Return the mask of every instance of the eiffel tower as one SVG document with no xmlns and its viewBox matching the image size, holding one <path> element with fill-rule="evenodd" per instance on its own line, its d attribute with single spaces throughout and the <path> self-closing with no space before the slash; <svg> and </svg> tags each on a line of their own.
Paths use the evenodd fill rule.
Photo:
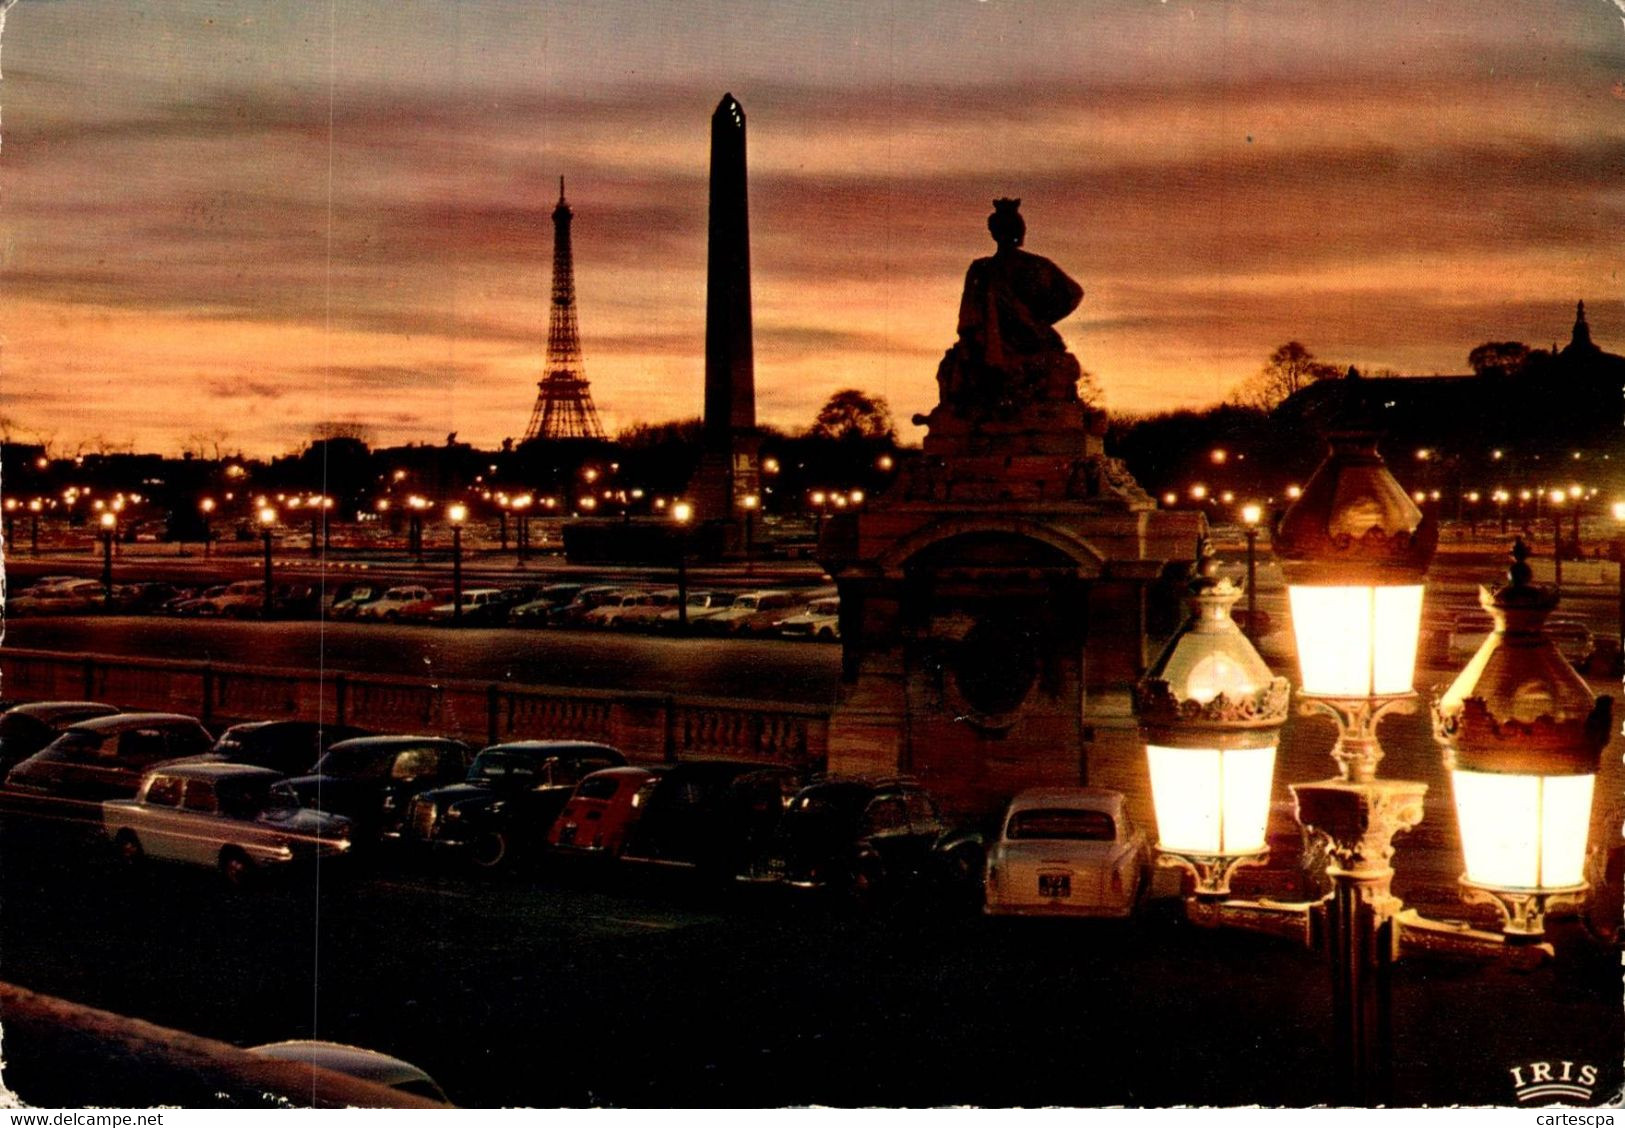
<svg viewBox="0 0 1625 1128">
<path fill-rule="evenodd" d="M 585 376 L 578 331 L 570 229 L 573 214 L 564 197 L 564 181 L 560 177 L 560 197 L 552 214 L 555 230 L 552 290 L 546 373 L 538 385 L 539 393 L 523 439 L 604 439 L 604 435 Z"/>
</svg>

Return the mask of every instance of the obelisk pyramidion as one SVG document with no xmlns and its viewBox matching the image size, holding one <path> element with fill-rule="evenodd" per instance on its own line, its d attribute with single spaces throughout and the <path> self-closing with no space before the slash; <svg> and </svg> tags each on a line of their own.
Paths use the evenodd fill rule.
<svg viewBox="0 0 1625 1128">
<path fill-rule="evenodd" d="M 701 520 L 738 522 L 745 497 L 758 491 L 758 440 L 756 432 L 746 160 L 745 115 L 737 99 L 726 93 L 711 120 L 711 146 L 704 407 L 705 453 L 689 493 Z"/>
</svg>

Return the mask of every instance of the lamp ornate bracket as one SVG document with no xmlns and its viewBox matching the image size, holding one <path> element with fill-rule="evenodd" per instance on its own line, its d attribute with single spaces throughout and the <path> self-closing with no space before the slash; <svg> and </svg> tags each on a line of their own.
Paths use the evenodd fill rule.
<svg viewBox="0 0 1625 1128">
<path fill-rule="evenodd" d="M 1375 780 L 1377 768 L 1384 754 L 1376 735 L 1379 721 L 1390 714 L 1411 715 L 1420 709 L 1420 697 L 1414 690 L 1399 694 L 1348 697 L 1299 694 L 1297 708 L 1300 716 L 1328 716 L 1338 725 L 1338 739 L 1331 752 L 1342 780 L 1363 783 Z"/>
<path fill-rule="evenodd" d="M 1211 855 L 1158 848 L 1158 867 L 1181 869 L 1195 879 L 1194 894 L 1197 900 L 1222 900 L 1230 894 L 1230 880 L 1238 869 L 1251 866 L 1261 866 L 1267 863 L 1269 855 L 1267 850 L 1247 855 Z"/>
</svg>

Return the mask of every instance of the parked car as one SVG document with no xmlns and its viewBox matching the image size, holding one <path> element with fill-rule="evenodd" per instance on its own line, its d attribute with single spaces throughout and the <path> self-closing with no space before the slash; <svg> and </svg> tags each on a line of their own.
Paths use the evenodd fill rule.
<svg viewBox="0 0 1625 1128">
<path fill-rule="evenodd" d="M 117 714 L 119 708 L 104 703 L 85 701 L 44 701 L 17 705 L 0 715 L 0 774 L 47 746 L 67 727 L 84 720 Z"/>
<path fill-rule="evenodd" d="M 489 746 L 476 756 L 464 782 L 422 792 L 412 799 L 399 836 L 409 843 L 455 852 L 479 868 L 492 869 L 505 865 L 543 842 L 558 815 L 583 777 L 600 769 L 624 765 L 625 759 L 616 748 L 597 743 L 558 740 L 513 742 Z"/>
<path fill-rule="evenodd" d="M 332 744 L 366 735 L 365 730 L 346 725 L 331 725 L 301 720 L 245 722 L 226 729 L 208 752 L 176 762 L 183 763 L 213 762 L 245 764 L 273 769 L 286 777 L 309 772 L 320 757 Z"/>
<path fill-rule="evenodd" d="M 385 735 L 356 738 L 333 744 L 316 763 L 311 773 L 288 780 L 286 784 L 298 797 L 300 804 L 350 817 L 357 841 L 371 842 L 392 831 L 397 831 L 412 797 L 422 791 L 452 783 L 466 775 L 472 751 L 460 741 L 442 737 L 415 735 Z"/>
<path fill-rule="evenodd" d="M 287 791 L 272 786 L 282 777 L 274 770 L 239 764 L 208 763 L 162 766 L 145 773 L 135 797 L 102 803 L 103 828 L 124 861 L 132 863 L 151 858 L 216 868 L 231 885 L 247 884 L 257 872 L 343 856 L 350 850 L 350 820 L 297 806 Z"/>
<path fill-rule="evenodd" d="M 430 602 L 433 597 L 427 586 L 413 584 L 390 587 L 379 597 L 356 608 L 355 617 L 362 620 L 380 619 L 389 620 L 397 619 L 402 609 Z"/>
<path fill-rule="evenodd" d="M 146 614 L 163 610 L 172 601 L 181 596 L 183 590 L 172 584 L 160 582 L 145 582 L 128 586 L 115 591 L 115 606 L 120 613 Z"/>
<path fill-rule="evenodd" d="M 774 626 L 782 637 L 794 639 L 812 639 L 820 641 L 836 641 L 840 639 L 839 620 L 839 597 L 830 597 L 811 601 L 803 611 L 778 621 Z"/>
<path fill-rule="evenodd" d="M 213 585 L 186 597 L 179 597 L 165 605 L 164 610 L 173 614 L 188 617 L 211 615 L 216 613 L 216 601 L 227 592 L 228 585 Z"/>
<path fill-rule="evenodd" d="M 451 588 L 438 588 L 429 590 L 429 596 L 421 601 L 405 604 L 385 614 L 384 618 L 407 623 L 434 623 L 436 609 L 445 604 L 448 608 L 454 592 Z"/>
<path fill-rule="evenodd" d="M 1093 788 L 1054 788 L 1023 791 L 1011 801 L 986 859 L 984 911 L 991 915 L 1027 915 L 1125 917 L 1132 914 L 1149 891 L 1152 867 L 1151 852 L 1146 834 L 1131 822 L 1122 792 Z"/>
<path fill-rule="evenodd" d="M 805 780 L 798 770 L 787 767 L 732 760 L 692 760 L 670 765 L 645 784 L 636 801 L 641 811 L 629 834 L 622 855 L 623 860 L 695 867 L 721 877 L 736 874 L 768 844 L 790 799 Z"/>
<path fill-rule="evenodd" d="M 926 790 L 910 779 L 829 779 L 804 788 L 793 797 L 769 847 L 740 874 L 746 880 L 777 882 L 806 890 L 826 890 L 866 902 L 881 896 L 929 887 L 952 893 L 962 892 L 980 877 L 983 855 L 981 843 L 974 834 L 949 829 Z"/>
<path fill-rule="evenodd" d="M 557 850 L 615 858 L 621 855 L 631 828 L 642 808 L 642 802 L 660 772 L 657 768 L 626 766 L 594 771 L 581 780 L 549 830 L 547 842 Z"/>
<path fill-rule="evenodd" d="M 508 620 L 510 624 L 518 626 L 546 626 L 558 611 L 569 605 L 583 589 L 584 585 L 577 583 L 559 583 L 545 586 L 530 600 L 519 603 L 510 610 Z"/>
<path fill-rule="evenodd" d="M 728 591 L 700 591 L 688 593 L 686 618 L 691 628 L 701 620 L 715 615 L 733 604 L 738 593 Z M 677 627 L 681 617 L 679 608 L 674 604 L 661 611 L 653 624 L 659 629 L 669 630 Z"/>
<path fill-rule="evenodd" d="M 265 603 L 265 585 L 263 580 L 237 581 L 227 586 L 226 591 L 212 601 L 212 610 L 200 608 L 198 614 L 232 618 L 246 618 L 262 615 Z"/>
<path fill-rule="evenodd" d="M 106 602 L 107 592 L 100 582 L 92 580 L 74 579 L 66 582 L 36 586 L 7 600 L 5 608 L 7 616 L 79 614 L 101 609 Z"/>
<path fill-rule="evenodd" d="M 144 772 L 157 763 L 207 751 L 214 741 L 197 719 L 176 713 L 118 713 L 73 723 L 43 749 L 14 766 L 6 777 L 5 788 L 14 796 L 60 806 L 61 812 L 71 817 L 92 818 L 79 807 L 83 803 L 134 797 Z"/>
<path fill-rule="evenodd" d="M 597 628 L 619 627 L 621 617 L 648 603 L 652 597 L 652 593 L 639 590 L 623 589 L 584 614 L 580 620 L 582 625 Z"/>
<path fill-rule="evenodd" d="M 797 597 L 790 591 L 752 591 L 739 594 L 730 606 L 702 620 L 699 629 L 717 633 L 747 635 L 772 633 L 775 623 L 785 618 L 797 605 Z"/>
<path fill-rule="evenodd" d="M 329 606 L 329 617 L 344 620 L 356 618 L 361 608 L 381 598 L 386 590 L 383 584 L 373 582 L 350 583 L 343 587 L 336 593 Z"/>
<path fill-rule="evenodd" d="M 548 620 L 552 626 L 571 626 L 580 625 L 588 613 L 607 602 L 619 596 L 623 589 L 617 586 L 602 585 L 584 588 L 576 594 L 570 602 L 553 613 Z"/>
<path fill-rule="evenodd" d="M 376 1051 L 327 1041 L 293 1040 L 251 1047 L 246 1052 L 273 1059 L 332 1071 L 389 1088 L 410 1095 L 445 1104 L 451 1103 L 439 1084 L 428 1074 L 415 1065 Z"/>
<path fill-rule="evenodd" d="M 492 625 L 505 619 L 508 608 L 498 588 L 470 588 L 461 592 L 461 622 L 466 625 Z M 432 607 L 428 613 L 428 619 L 436 623 L 449 624 L 455 619 L 457 607 L 456 593 L 452 592 L 447 600 Z"/>
</svg>

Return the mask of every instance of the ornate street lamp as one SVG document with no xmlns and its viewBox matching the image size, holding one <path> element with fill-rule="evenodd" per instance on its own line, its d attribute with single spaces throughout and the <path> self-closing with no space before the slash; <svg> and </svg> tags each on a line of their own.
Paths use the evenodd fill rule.
<svg viewBox="0 0 1625 1128">
<path fill-rule="evenodd" d="M 1333 752 L 1338 778 L 1292 786 L 1299 824 L 1326 847 L 1333 892 L 1327 903 L 1327 943 L 1333 971 L 1333 1019 L 1342 1095 L 1361 1104 L 1386 1098 L 1391 1068 L 1391 966 L 1399 945 L 1401 902 L 1391 894 L 1393 838 L 1422 820 L 1426 783 L 1375 779 L 1382 752 L 1375 730 L 1386 712 L 1415 707 L 1413 685 L 1425 573 L 1437 543 L 1437 531 L 1390 474 L 1377 450 L 1374 431 L 1351 429 L 1329 434 L 1330 453 L 1277 524 L 1272 543 L 1286 580 L 1301 673 L 1300 710 L 1331 716 L 1339 728 Z"/>
<path fill-rule="evenodd" d="M 462 617 L 462 554 L 461 531 L 468 514 L 466 504 L 454 503 L 447 508 L 447 518 L 452 527 L 453 549 L 453 607 L 452 616 L 454 625 L 460 625 Z"/>
<path fill-rule="evenodd" d="M 1467 872 L 1461 878 L 1464 900 L 1495 904 L 1509 940 L 1527 943 L 1543 938 L 1545 910 L 1555 902 L 1579 903 L 1588 888 L 1583 872 L 1594 784 L 1601 753 L 1610 736 L 1611 698 L 1596 698 L 1542 628 L 1558 601 L 1557 592 L 1532 584 L 1528 548 L 1520 538 L 1513 547 L 1509 583 L 1494 592 L 1480 588 L 1480 603 L 1494 618 L 1496 628 L 1434 707 L 1434 728 L 1450 770 Z"/>
<path fill-rule="evenodd" d="M 1348 430 L 1328 436 L 1332 451 L 1276 525 L 1272 543 L 1286 582 L 1301 674 L 1300 695 L 1308 709 L 1331 716 L 1339 725 L 1339 741 L 1332 753 L 1344 780 L 1370 781 L 1383 754 L 1374 733 L 1382 715 L 1415 700 L 1413 685 L 1425 574 L 1437 543 L 1437 525 L 1420 511 L 1390 474 L 1377 450 L 1375 432 Z"/>
<path fill-rule="evenodd" d="M 1231 616 L 1231 609 L 1242 593 L 1227 579 L 1214 579 L 1216 567 L 1204 544 L 1190 593 L 1190 616 L 1136 688 L 1135 705 L 1147 752 L 1158 832 L 1159 864 L 1181 868 L 1194 875 L 1197 914 L 1229 896 L 1231 875 L 1241 866 L 1261 864 L 1267 857 L 1266 836 L 1278 736 L 1288 714 L 1289 682 L 1273 675 Z"/>
</svg>

